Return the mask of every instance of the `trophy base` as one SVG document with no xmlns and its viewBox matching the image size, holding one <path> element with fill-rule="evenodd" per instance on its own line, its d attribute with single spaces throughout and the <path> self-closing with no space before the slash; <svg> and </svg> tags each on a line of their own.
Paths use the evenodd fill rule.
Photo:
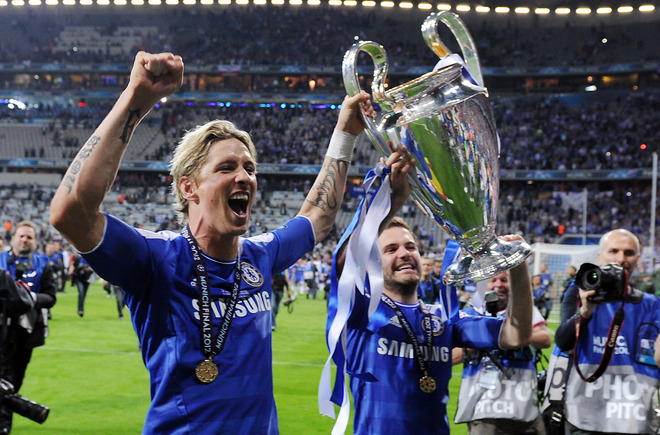
<svg viewBox="0 0 660 435">
<path fill-rule="evenodd" d="M 521 241 L 507 242 L 496 237 L 485 249 L 473 254 L 463 256 L 460 260 L 449 267 L 442 278 L 446 285 L 467 284 L 485 280 L 498 275 L 522 263 L 531 252 L 531 247 L 526 243 Z"/>
</svg>

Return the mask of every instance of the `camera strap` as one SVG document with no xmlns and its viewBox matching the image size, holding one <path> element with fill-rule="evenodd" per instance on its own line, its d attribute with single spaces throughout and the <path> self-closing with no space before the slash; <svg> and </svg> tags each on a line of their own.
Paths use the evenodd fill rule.
<svg viewBox="0 0 660 435">
<path fill-rule="evenodd" d="M 578 374 L 583 381 L 591 383 L 598 379 L 604 373 L 608 366 L 614 353 L 617 341 L 625 316 L 624 307 L 629 295 L 627 293 L 623 298 L 621 305 L 616 311 L 610 324 L 604 351 L 598 366 L 593 374 L 587 377 L 581 371 L 578 361 L 578 347 L 580 332 L 583 328 L 586 329 L 589 321 L 579 316 L 575 320 L 576 338 L 573 353 L 574 363 Z M 625 289 L 628 289 L 628 272 L 625 270 Z"/>
</svg>

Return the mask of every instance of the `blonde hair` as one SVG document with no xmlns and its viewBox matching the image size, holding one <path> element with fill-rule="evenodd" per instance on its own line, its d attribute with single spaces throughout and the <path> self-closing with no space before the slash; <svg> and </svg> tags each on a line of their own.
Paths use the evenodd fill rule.
<svg viewBox="0 0 660 435">
<path fill-rule="evenodd" d="M 213 142 L 234 138 L 243 143 L 248 149 L 252 157 L 256 162 L 256 149 L 249 134 L 239 129 L 231 121 L 215 120 L 194 128 L 186 133 L 177 146 L 170 164 L 170 172 L 172 179 L 171 189 L 175 199 L 173 205 L 181 223 L 186 223 L 188 219 L 188 202 L 179 189 L 178 184 L 182 177 L 186 176 L 195 180 L 206 161 L 206 157 Z"/>
<path fill-rule="evenodd" d="M 16 224 L 13 234 L 16 234 L 17 230 L 22 227 L 28 227 L 32 228 L 35 234 L 35 238 L 39 236 L 39 231 L 38 227 L 36 223 L 30 220 L 23 220 Z"/>
</svg>

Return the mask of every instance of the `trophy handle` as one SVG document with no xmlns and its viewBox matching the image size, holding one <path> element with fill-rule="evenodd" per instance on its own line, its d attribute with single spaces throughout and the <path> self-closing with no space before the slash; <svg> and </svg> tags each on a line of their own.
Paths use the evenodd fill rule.
<svg viewBox="0 0 660 435">
<path fill-rule="evenodd" d="M 373 61 L 374 67 L 372 86 L 372 97 L 374 101 L 389 110 L 397 103 L 394 100 L 386 95 L 384 84 L 388 70 L 387 54 L 383 46 L 375 42 L 369 41 L 359 41 L 352 46 L 346 53 L 343 60 L 342 67 L 343 79 L 346 91 L 349 96 L 353 96 L 357 94 L 361 91 L 357 63 L 358 54 L 363 51 L 369 54 Z"/>
<path fill-rule="evenodd" d="M 427 17 L 422 26 L 422 34 L 427 45 L 441 58 L 451 53 L 444 43 L 440 39 L 438 35 L 437 28 L 438 23 L 440 22 L 449 28 L 459 44 L 469 73 L 479 86 L 484 87 L 484 83 L 476 46 L 468 30 L 464 23 L 457 14 L 447 11 L 442 11 L 438 13 L 433 13 Z"/>
</svg>

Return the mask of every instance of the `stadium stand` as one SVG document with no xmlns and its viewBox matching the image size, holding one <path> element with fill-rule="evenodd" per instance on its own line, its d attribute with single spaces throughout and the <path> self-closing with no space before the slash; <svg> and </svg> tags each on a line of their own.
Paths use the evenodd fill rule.
<svg viewBox="0 0 660 435">
<path fill-rule="evenodd" d="M 227 118 L 251 133 L 258 148 L 263 196 L 255 206 L 252 233 L 274 228 L 298 209 L 300 199 L 329 136 L 343 92 L 340 64 L 344 52 L 357 38 L 378 41 L 389 51 L 392 83 L 408 80 L 431 68 L 438 59 L 424 46 L 418 27 L 428 12 L 320 6 L 315 8 L 240 6 L 207 9 L 199 6 L 168 9 L 130 6 L 126 8 L 13 8 L 12 13 L 0 14 L 0 158 L 2 169 L 0 196 L 4 198 L 2 219 L 13 220 L 12 208 L 25 207 L 42 225 L 44 238 L 58 237 L 46 226 L 47 203 L 52 193 L 52 178 L 41 179 L 26 195 L 16 193 L 33 185 L 22 178 L 11 184 L 11 173 L 61 173 L 109 109 L 125 82 L 135 52 L 139 49 L 182 53 L 189 74 L 181 93 L 155 109 L 138 128 L 118 180 L 103 207 L 130 222 L 150 229 L 179 228 L 168 198 L 167 162 L 177 141 L 187 129 L 213 118 Z M 657 41 L 660 37 L 657 12 L 613 17 L 521 17 L 462 14 L 477 43 L 501 139 L 501 184 L 498 232 L 522 232 L 530 242 L 555 243 L 580 234 L 598 234 L 613 226 L 627 227 L 649 241 L 651 184 L 650 179 L 651 153 L 657 150 L 660 134 L 655 126 L 660 108 Z M 409 203 L 406 214 L 426 250 L 439 251 L 447 237 L 438 226 Z M 378 160 L 378 153 L 367 140 L 360 141 L 354 157 L 354 184 Z M 346 225 L 358 198 L 347 195 L 344 210 L 337 221 L 338 231 Z M 582 226 L 586 190 L 587 226 Z M 598 88 L 598 92 L 583 92 L 588 84 Z M 20 158 L 22 167 L 6 163 Z M 280 213 L 281 203 L 286 202 L 286 213 Z M 26 102 L 24 110 L 15 101 Z"/>
</svg>

